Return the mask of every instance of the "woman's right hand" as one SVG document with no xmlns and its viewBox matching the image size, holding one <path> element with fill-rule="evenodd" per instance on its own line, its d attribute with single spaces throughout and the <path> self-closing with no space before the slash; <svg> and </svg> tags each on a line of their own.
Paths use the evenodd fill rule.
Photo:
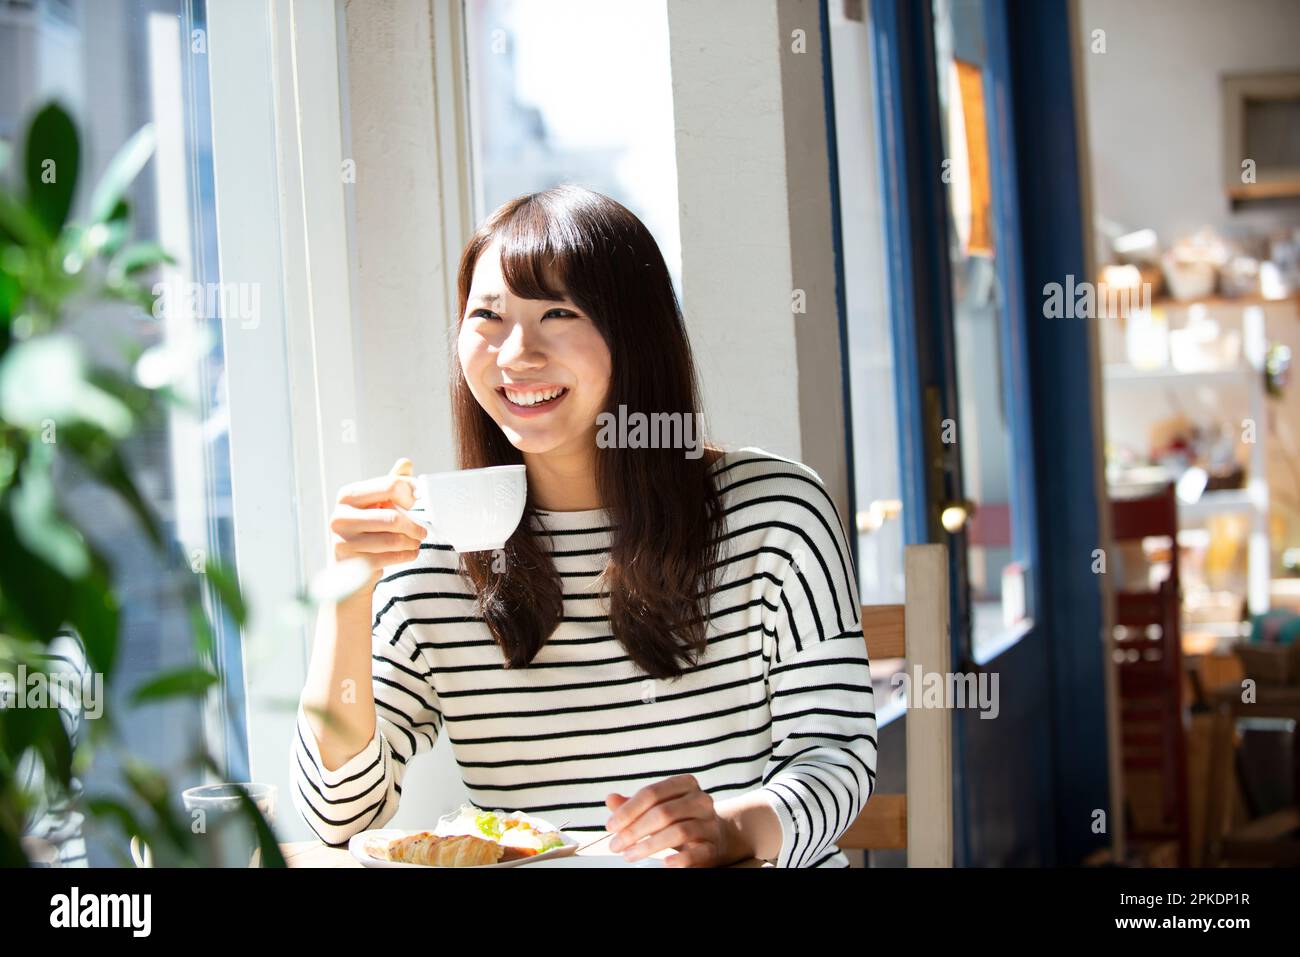
<svg viewBox="0 0 1300 957">
<path fill-rule="evenodd" d="M 336 770 L 361 751 L 374 736 L 377 718 L 372 687 L 372 622 L 374 589 L 385 567 L 415 560 L 427 530 L 395 508 L 414 505 L 411 461 L 400 458 L 387 475 L 350 484 L 340 489 L 329 523 L 332 557 L 337 562 L 360 558 L 373 570 L 368 584 L 339 602 L 322 602 L 317 620 L 316 635 L 301 702 L 326 771 Z"/>
<path fill-rule="evenodd" d="M 337 563 L 352 558 L 365 559 L 373 570 L 412 561 L 418 557 L 420 544 L 428 534 L 426 529 L 392 506 L 396 505 L 408 509 L 415 504 L 411 460 L 404 458 L 398 460 L 387 475 L 350 484 L 340 489 L 330 521 L 332 556 Z"/>
</svg>

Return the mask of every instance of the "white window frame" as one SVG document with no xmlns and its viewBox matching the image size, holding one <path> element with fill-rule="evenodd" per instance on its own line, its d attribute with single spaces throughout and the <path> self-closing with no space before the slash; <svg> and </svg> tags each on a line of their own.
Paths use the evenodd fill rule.
<svg viewBox="0 0 1300 957">
<path fill-rule="evenodd" d="M 289 758 L 296 704 L 304 683 L 313 621 L 286 616 L 326 558 L 326 513 L 338 486 L 357 477 L 358 449 L 345 425 L 357 417 L 350 261 L 343 176 L 338 17 L 334 0 L 223 0 L 208 7 L 214 167 L 221 282 L 257 284 L 262 309 L 255 323 L 227 323 L 223 330 L 230 409 L 230 444 L 236 563 L 251 618 L 244 631 L 244 669 L 251 778 L 278 786 L 281 797 L 276 829 L 284 840 L 309 837 L 306 826 L 289 813 Z"/>
</svg>

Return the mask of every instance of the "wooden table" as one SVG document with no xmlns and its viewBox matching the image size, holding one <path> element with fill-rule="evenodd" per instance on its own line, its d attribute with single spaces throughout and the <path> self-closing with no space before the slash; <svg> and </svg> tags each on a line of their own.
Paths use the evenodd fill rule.
<svg viewBox="0 0 1300 957">
<path fill-rule="evenodd" d="M 288 868 L 360 868 L 364 866 L 345 848 L 331 847 L 316 840 L 282 843 L 280 847 Z M 609 851 L 607 844 L 612 834 L 599 842 L 579 851 L 579 855 L 586 856 L 619 858 L 618 862 L 610 860 L 611 866 L 617 866 L 622 860 L 621 855 Z M 772 863 L 752 858 L 729 866 L 736 867 L 774 867 Z M 664 858 L 676 853 L 669 848 L 655 853 L 651 857 Z M 574 831 L 574 835 L 581 842 L 584 838 L 583 834 Z M 592 835 L 586 834 L 584 840 L 590 840 Z"/>
</svg>

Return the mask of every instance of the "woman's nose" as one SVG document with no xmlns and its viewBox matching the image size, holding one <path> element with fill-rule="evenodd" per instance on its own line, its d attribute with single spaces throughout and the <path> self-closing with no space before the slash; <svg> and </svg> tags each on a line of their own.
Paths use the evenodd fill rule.
<svg viewBox="0 0 1300 957">
<path fill-rule="evenodd" d="M 533 337 L 527 331 L 522 323 L 516 323 L 498 351 L 498 365 L 507 368 L 537 368 L 545 363 L 544 353 L 536 346 Z"/>
</svg>

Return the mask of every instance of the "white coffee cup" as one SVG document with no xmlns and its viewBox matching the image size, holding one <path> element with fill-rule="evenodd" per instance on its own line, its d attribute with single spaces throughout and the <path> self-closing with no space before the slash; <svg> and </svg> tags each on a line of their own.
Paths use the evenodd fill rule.
<svg viewBox="0 0 1300 957">
<path fill-rule="evenodd" d="M 459 552 L 502 549 L 522 518 L 526 497 L 526 466 L 519 464 L 417 475 L 413 479 L 417 510 L 399 509 L 414 521 L 429 529 Z"/>
</svg>

